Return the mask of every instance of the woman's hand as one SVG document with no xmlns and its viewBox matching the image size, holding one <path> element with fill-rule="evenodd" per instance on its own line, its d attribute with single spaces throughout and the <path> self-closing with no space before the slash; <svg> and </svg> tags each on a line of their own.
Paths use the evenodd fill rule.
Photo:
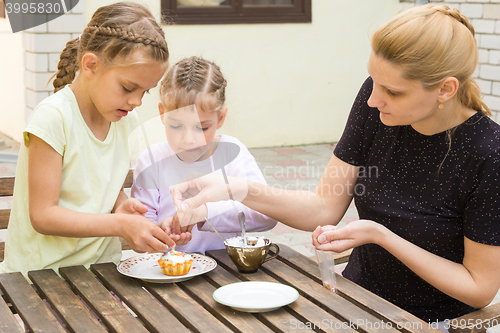
<svg viewBox="0 0 500 333">
<path fill-rule="evenodd" d="M 318 226 L 312 235 L 313 244 L 317 249 L 322 250 L 338 252 L 342 252 L 361 245 L 371 243 L 378 243 L 384 236 L 385 227 L 371 220 L 359 220 L 348 223 L 345 227 L 339 229 L 334 226 Z"/>
<path fill-rule="evenodd" d="M 175 222 L 173 230 L 174 234 L 180 232 L 181 228 L 185 228 L 189 226 L 200 222 L 204 223 L 205 219 L 208 215 L 208 210 L 206 204 L 203 204 L 195 208 L 185 211 L 177 211 L 174 217 Z"/>
<path fill-rule="evenodd" d="M 228 184 L 222 176 L 210 174 L 181 183 L 171 187 L 170 190 L 174 205 L 183 213 L 196 208 L 208 202 L 215 202 L 223 200 L 235 200 L 241 202 L 246 196 L 248 192 L 248 185 L 245 179 L 230 177 L 226 177 Z"/>
<path fill-rule="evenodd" d="M 194 226 L 194 224 L 189 225 L 182 227 L 179 221 L 177 213 L 172 217 L 168 217 L 162 221 L 158 223 L 158 225 L 169 237 L 175 241 L 177 245 L 185 245 L 191 240 L 192 236 L 191 231 Z"/>
</svg>

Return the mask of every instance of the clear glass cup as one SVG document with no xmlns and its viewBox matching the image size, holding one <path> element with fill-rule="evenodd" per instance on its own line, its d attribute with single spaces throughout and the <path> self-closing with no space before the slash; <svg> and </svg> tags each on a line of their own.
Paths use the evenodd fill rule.
<svg viewBox="0 0 500 333">
<path fill-rule="evenodd" d="M 316 256 L 320 271 L 320 274 L 322 281 L 324 287 L 333 292 L 337 291 L 336 290 L 335 267 L 334 255 L 335 257 L 335 252 L 329 251 L 325 251 L 316 249 Z"/>
</svg>

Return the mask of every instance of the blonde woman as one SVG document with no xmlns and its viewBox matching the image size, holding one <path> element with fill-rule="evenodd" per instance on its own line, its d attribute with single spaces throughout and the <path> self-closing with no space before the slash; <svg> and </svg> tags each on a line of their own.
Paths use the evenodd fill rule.
<svg viewBox="0 0 500 333">
<path fill-rule="evenodd" d="M 338 251 L 355 248 L 343 275 L 393 303 L 427 321 L 446 321 L 489 304 L 500 287 L 500 126 L 487 117 L 492 114 L 482 101 L 478 87 L 471 76 L 477 66 L 477 48 L 473 28 L 465 17 L 456 10 L 443 6 L 425 5 L 400 14 L 374 33 L 368 67 L 370 76 L 363 85 L 354 103 L 343 135 L 315 192 L 269 191 L 265 186 L 233 178 L 229 180 L 231 187 L 212 177 L 204 177 L 178 186 L 172 191 L 176 205 L 190 214 L 190 210 L 205 202 L 226 198 L 229 191 L 244 204 L 293 227 L 313 231 L 313 243 L 318 249 Z M 341 220 L 353 197 L 361 219 L 339 229 L 334 226 Z"/>
</svg>

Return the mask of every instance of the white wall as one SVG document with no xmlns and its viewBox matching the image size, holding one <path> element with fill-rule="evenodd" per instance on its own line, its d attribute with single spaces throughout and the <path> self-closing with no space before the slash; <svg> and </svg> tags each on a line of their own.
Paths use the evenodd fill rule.
<svg viewBox="0 0 500 333">
<path fill-rule="evenodd" d="M 0 53 L 0 132 L 9 136 L 17 141 L 21 141 L 24 127 L 25 108 L 24 83 L 23 41 L 21 32 L 14 34 L 12 32 L 8 18 L 0 18 L 0 45 L 2 45 Z"/>
<path fill-rule="evenodd" d="M 340 138 L 350 107 L 359 87 L 367 76 L 366 65 L 369 53 L 369 33 L 399 10 L 399 0 L 313 0 L 312 23 L 308 24 L 191 25 L 165 26 L 172 64 L 184 57 L 195 55 L 202 56 L 219 64 L 228 82 L 227 94 L 228 118 L 221 132 L 236 136 L 250 147 L 290 145 L 336 141 Z M 24 77 L 22 33 L 12 34 L 9 24 L 0 18 L 0 42 L 8 47 L 2 48 L 1 58 L 0 85 L 2 101 L 0 112 L 0 131 L 19 141 L 25 124 L 26 103 Z M 143 106 L 138 110 L 145 120 L 156 115 L 158 98 L 157 91 L 152 91 L 151 95 L 145 97 Z M 114 0 L 82 0 L 85 22 L 89 21 L 92 14 L 98 7 L 115 2 Z M 160 0 L 136 0 L 148 6 L 159 20 Z M 27 33 L 28 37 L 38 37 L 39 30 Z"/>
<path fill-rule="evenodd" d="M 258 24 L 236 25 L 190 25 L 166 26 L 165 30 L 170 51 L 172 64 L 184 57 L 195 55 L 202 56 L 219 64 L 228 81 L 227 94 L 228 118 L 221 132 L 236 136 L 249 147 L 258 147 L 330 142 L 338 140 L 343 130 L 348 113 L 357 91 L 367 75 L 366 65 L 369 53 L 369 33 L 396 13 L 400 6 L 398 0 L 313 0 L 312 24 Z M 154 90 L 145 100 L 139 112 L 150 117 L 156 115 L 158 98 Z M 87 22 L 98 7 L 115 1 L 86 0 L 85 16 Z M 159 17 L 160 1 L 137 1 L 146 5 Z"/>
</svg>

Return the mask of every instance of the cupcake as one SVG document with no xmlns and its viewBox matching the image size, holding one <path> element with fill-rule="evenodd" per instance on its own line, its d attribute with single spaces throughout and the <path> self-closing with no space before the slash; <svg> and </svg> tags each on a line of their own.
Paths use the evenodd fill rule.
<svg viewBox="0 0 500 333">
<path fill-rule="evenodd" d="M 187 274 L 190 270 L 192 265 L 193 259 L 190 255 L 183 252 L 178 252 L 170 248 L 168 252 L 163 253 L 160 259 L 157 260 L 164 274 L 170 276 L 179 276 Z"/>
</svg>

